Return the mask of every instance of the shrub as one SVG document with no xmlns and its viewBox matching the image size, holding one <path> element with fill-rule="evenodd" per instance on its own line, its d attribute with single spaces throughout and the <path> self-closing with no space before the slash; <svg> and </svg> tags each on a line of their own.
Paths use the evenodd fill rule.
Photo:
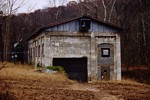
<svg viewBox="0 0 150 100">
<path fill-rule="evenodd" d="M 47 70 L 48 69 L 61 72 L 62 73 L 64 73 L 65 72 L 63 67 L 59 66 L 47 66 Z"/>
</svg>

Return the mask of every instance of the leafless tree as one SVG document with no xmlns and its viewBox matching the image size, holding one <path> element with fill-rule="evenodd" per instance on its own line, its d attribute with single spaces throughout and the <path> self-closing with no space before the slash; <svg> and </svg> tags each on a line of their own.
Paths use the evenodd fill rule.
<svg viewBox="0 0 150 100">
<path fill-rule="evenodd" d="M 7 60 L 7 52 L 9 51 L 10 45 L 10 39 L 11 35 L 12 35 L 14 34 L 10 32 L 11 26 L 11 19 L 13 15 L 14 14 L 15 14 L 18 9 L 22 7 L 25 3 L 25 0 L 0 0 L 0 11 L 4 12 L 3 13 L 1 16 L 5 17 L 5 33 L 3 35 L 4 51 L 4 59 Z"/>
<path fill-rule="evenodd" d="M 51 7 L 64 6 L 67 2 L 67 0 L 49 0 L 49 6 Z M 56 18 L 55 16 L 56 20 L 58 20 L 58 17 L 62 9 L 58 7 L 57 12 L 55 14 Z"/>
<path fill-rule="evenodd" d="M 116 0 L 78 0 L 78 2 L 82 3 L 80 4 L 81 8 L 80 6 L 81 10 L 80 8 L 82 14 L 83 14 L 87 13 L 82 9 L 86 8 L 84 9 L 88 9 L 88 13 L 92 13 L 92 15 L 94 14 L 96 18 L 100 18 L 99 17 L 103 19 L 105 21 L 111 22 L 112 16 L 113 15 L 115 14 L 115 8 Z"/>
</svg>

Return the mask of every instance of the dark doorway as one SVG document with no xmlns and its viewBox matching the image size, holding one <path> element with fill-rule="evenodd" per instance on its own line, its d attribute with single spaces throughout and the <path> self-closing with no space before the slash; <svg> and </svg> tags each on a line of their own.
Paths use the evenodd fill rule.
<svg viewBox="0 0 150 100">
<path fill-rule="evenodd" d="M 68 74 L 68 78 L 74 80 L 76 80 L 80 82 L 87 82 L 87 58 L 53 58 L 53 65 L 56 66 L 62 66 L 67 74 Z"/>
</svg>

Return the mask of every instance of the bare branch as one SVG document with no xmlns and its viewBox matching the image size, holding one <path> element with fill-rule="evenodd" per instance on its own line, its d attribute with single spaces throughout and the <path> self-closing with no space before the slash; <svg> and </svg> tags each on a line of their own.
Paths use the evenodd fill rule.
<svg viewBox="0 0 150 100">
<path fill-rule="evenodd" d="M 35 8 L 36 4 L 33 5 L 28 7 L 27 12 L 28 13 L 29 13 Z"/>
<path fill-rule="evenodd" d="M 3 67 L 4 68 L 7 63 L 7 62 L 3 64 L 0 68 L 1 71 Z"/>
<path fill-rule="evenodd" d="M 110 22 L 111 18 L 114 8 L 116 1 L 117 0 L 114 0 L 112 5 L 111 10 L 110 12 L 108 21 Z"/>
<path fill-rule="evenodd" d="M 104 9 L 104 19 L 102 20 L 106 21 L 107 13 L 107 5 L 106 7 L 105 2 L 106 1 L 102 0 L 102 4 Z"/>
</svg>

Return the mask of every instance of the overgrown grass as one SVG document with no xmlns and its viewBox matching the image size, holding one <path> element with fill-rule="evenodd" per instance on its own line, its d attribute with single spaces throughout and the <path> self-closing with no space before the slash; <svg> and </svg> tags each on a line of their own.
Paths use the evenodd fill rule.
<svg viewBox="0 0 150 100">
<path fill-rule="evenodd" d="M 4 68 L 3 67 L 1 71 L 0 69 L 0 77 L 10 78 L 14 78 L 12 79 L 16 78 L 31 79 L 35 80 L 38 79 L 43 80 L 41 79 L 45 80 L 45 78 L 49 80 L 49 79 L 52 80 L 57 81 L 61 81 L 68 80 L 66 76 L 64 76 L 66 75 L 62 73 L 62 74 L 60 73 L 54 74 L 40 73 L 36 72 L 36 69 L 34 69 L 34 66 L 28 65 L 15 64 L 11 63 L 7 63 Z M 1 66 L 3 64 L 1 63 L 0 63 Z"/>
<path fill-rule="evenodd" d="M 68 84 L 72 84 L 73 82 L 74 81 L 70 81 L 63 73 L 57 73 L 53 74 L 43 73 L 37 72 L 34 66 L 28 65 L 15 64 L 11 63 L 7 63 L 4 68 L 3 67 L 0 71 L 0 100 L 30 100 L 28 99 L 33 100 L 37 97 L 37 95 L 34 95 L 34 93 L 39 94 L 42 98 L 40 99 L 39 95 L 38 98 L 38 100 L 43 100 L 42 97 L 45 97 L 45 93 L 49 93 L 47 92 L 51 91 L 51 88 L 55 89 L 61 87 L 61 85 Z M 0 63 L 0 67 L 2 64 L 3 63 Z M 43 92 L 44 90 L 45 92 L 44 94 Z M 35 96 L 30 96 L 33 95 Z M 30 98 L 31 97 L 33 98 Z"/>
<path fill-rule="evenodd" d="M 59 81 L 64 81 L 69 80 L 66 75 L 67 74 L 62 73 L 50 74 L 44 73 L 40 73 L 36 72 L 36 69 L 34 69 L 34 66 L 28 65 L 27 64 L 23 65 L 19 64 L 7 63 L 4 68 L 3 67 L 1 71 L 0 69 L 0 77 L 11 78 L 16 79 L 18 78 L 36 80 L 36 79 L 38 80 L 39 79 L 44 81 L 48 80 Z M 150 84 L 150 72 L 146 72 L 134 71 L 130 72 L 132 71 L 125 71 L 127 72 L 123 72 L 123 76 L 124 78 L 120 81 L 99 81 L 102 83 L 106 83 L 104 82 L 109 83 L 107 82 L 111 83 L 132 84 L 138 84 L 143 83 Z M 62 67 L 58 66 L 49 66 L 46 68 L 62 72 L 64 72 L 64 69 Z M 3 63 L 0 63 L 0 67 L 2 64 Z"/>
<path fill-rule="evenodd" d="M 89 84 L 100 84 L 98 85 L 103 84 L 113 84 L 117 86 L 118 85 L 132 85 L 130 86 L 135 85 L 142 85 L 143 87 L 143 85 L 147 86 L 147 85 L 136 81 L 136 80 L 124 78 L 120 81 L 115 81 L 117 80 L 111 81 L 113 80 L 107 81 L 101 81 L 89 82 Z"/>
<path fill-rule="evenodd" d="M 134 80 L 138 82 L 143 83 L 150 84 L 150 71 L 148 70 L 145 71 L 146 70 L 142 71 L 144 70 L 141 70 L 137 69 L 139 70 L 134 70 L 122 71 L 122 73 L 123 77 Z"/>
<path fill-rule="evenodd" d="M 15 65 L 12 63 L 7 63 L 5 67 L 0 70 L 0 100 L 59 100 L 66 99 L 66 100 L 75 98 L 79 100 L 99 100 L 99 98 L 103 98 L 106 96 L 109 98 L 106 100 L 108 100 L 112 99 L 112 96 L 110 96 L 110 94 L 117 97 L 121 98 L 124 100 L 150 100 L 149 96 L 150 90 L 149 92 L 150 86 L 136 82 L 135 80 L 125 79 L 121 81 L 104 81 L 89 83 L 85 83 L 83 84 L 68 80 L 66 76 L 63 74 L 58 73 L 54 74 L 49 74 L 36 72 L 36 70 L 33 66 L 25 65 Z M 114 100 L 120 100 L 118 99 L 113 99 Z"/>
</svg>

